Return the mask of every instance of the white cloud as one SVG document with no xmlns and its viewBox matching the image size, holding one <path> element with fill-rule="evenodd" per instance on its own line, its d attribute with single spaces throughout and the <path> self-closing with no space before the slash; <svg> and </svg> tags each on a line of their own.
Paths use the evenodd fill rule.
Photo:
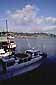
<svg viewBox="0 0 56 85">
<path fill-rule="evenodd" d="M 7 9 L 6 14 L 11 14 L 11 12 L 12 11 L 8 10 Z"/>
<path fill-rule="evenodd" d="M 25 8 L 24 8 L 21 10 L 16 10 L 14 13 L 10 14 L 9 18 L 10 18 L 14 20 L 19 24 L 22 24 L 33 23 L 33 21 L 34 21 L 36 17 L 36 13 L 33 6 L 29 5 L 26 5 Z"/>
<path fill-rule="evenodd" d="M 47 26 L 43 28 L 44 32 L 48 32 L 51 33 L 56 34 L 56 25 L 53 26 L 52 24 L 51 26 Z"/>
<path fill-rule="evenodd" d="M 51 23 L 56 24 L 56 17 L 47 17 L 45 18 L 48 23 Z"/>
<path fill-rule="evenodd" d="M 9 10 L 6 12 L 7 14 L 8 21 L 9 25 L 9 29 L 10 27 L 12 31 L 13 28 L 13 32 L 15 30 L 19 32 L 22 32 L 20 31 L 25 32 L 29 32 L 32 31 L 30 32 L 35 31 L 33 32 L 40 31 L 49 31 L 49 29 L 52 30 L 53 29 L 55 24 L 56 24 L 56 17 L 50 17 L 52 16 L 47 17 L 41 16 L 40 17 L 38 16 L 39 10 L 39 8 L 36 9 L 33 5 L 26 5 L 25 7 L 19 10 L 17 10 L 13 11 L 13 12 Z M 55 29 L 56 31 L 56 27 L 55 25 Z M 50 24 L 50 26 L 47 25 Z M 54 26 L 51 26 L 52 25 Z"/>
</svg>

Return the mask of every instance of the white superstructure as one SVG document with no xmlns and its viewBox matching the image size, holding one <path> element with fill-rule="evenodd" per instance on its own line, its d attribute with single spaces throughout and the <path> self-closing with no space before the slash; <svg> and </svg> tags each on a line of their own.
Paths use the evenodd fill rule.
<svg viewBox="0 0 56 85">
<path fill-rule="evenodd" d="M 0 60 L 3 56 L 4 57 L 8 56 L 12 54 L 12 52 L 5 52 L 3 48 L 0 48 Z"/>
</svg>

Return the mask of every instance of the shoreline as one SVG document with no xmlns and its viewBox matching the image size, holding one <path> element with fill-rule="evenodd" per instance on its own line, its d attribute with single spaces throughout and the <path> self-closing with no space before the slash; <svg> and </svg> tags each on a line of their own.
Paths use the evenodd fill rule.
<svg viewBox="0 0 56 85">
<path fill-rule="evenodd" d="M 26 38 L 31 39 L 35 38 L 33 39 L 40 38 L 56 38 L 56 37 L 44 36 L 36 36 L 38 37 L 32 36 L 19 36 L 21 37 L 17 36 L 14 38 L 23 39 L 28 39 Z"/>
</svg>

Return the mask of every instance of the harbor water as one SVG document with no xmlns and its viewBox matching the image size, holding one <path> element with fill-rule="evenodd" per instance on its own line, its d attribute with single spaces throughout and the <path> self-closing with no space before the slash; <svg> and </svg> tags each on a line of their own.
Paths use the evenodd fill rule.
<svg viewBox="0 0 56 85">
<path fill-rule="evenodd" d="M 34 39 L 27 39 L 29 40 L 25 39 L 15 39 L 17 45 L 16 52 L 23 52 L 27 49 L 32 48 L 38 49 L 42 51 L 47 52 L 48 56 L 48 58 L 54 58 L 56 55 L 56 39 L 54 38 L 36 38 Z"/>
</svg>

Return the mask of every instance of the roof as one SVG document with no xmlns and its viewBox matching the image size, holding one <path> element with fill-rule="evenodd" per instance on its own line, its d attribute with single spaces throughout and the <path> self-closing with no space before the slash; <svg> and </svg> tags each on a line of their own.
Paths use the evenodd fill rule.
<svg viewBox="0 0 56 85">
<path fill-rule="evenodd" d="M 26 51 L 34 53 L 32 52 L 41 52 L 39 50 L 31 49 L 30 50 L 26 50 Z"/>
</svg>

